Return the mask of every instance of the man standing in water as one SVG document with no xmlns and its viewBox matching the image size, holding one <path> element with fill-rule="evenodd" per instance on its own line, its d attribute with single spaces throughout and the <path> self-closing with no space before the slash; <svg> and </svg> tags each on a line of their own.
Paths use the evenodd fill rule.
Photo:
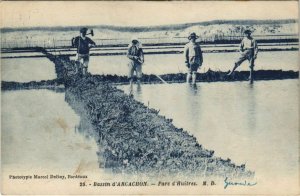
<svg viewBox="0 0 300 196">
<path fill-rule="evenodd" d="M 199 44 L 197 42 L 196 44 L 196 39 L 199 38 L 195 33 L 191 33 L 189 37 L 187 38 L 191 41 L 185 45 L 184 53 L 186 66 L 188 67 L 188 71 L 186 81 L 188 84 L 190 80 L 192 77 L 192 84 L 195 84 L 196 82 L 196 75 L 197 71 L 202 64 L 203 62 L 203 57 L 201 49 Z"/>
<path fill-rule="evenodd" d="M 133 38 L 130 45 L 129 46 L 127 54 L 127 56 L 130 60 L 128 64 L 129 72 L 128 71 L 128 76 L 130 83 L 130 85 L 132 85 L 134 72 L 136 72 L 137 82 L 139 84 L 142 77 L 142 65 L 144 62 L 144 56 L 143 51 L 140 45 L 140 42 L 135 38 Z"/>
<path fill-rule="evenodd" d="M 239 66 L 246 60 L 250 61 L 249 62 L 250 74 L 249 79 L 252 83 L 253 81 L 253 76 L 254 62 L 257 57 L 258 49 L 257 43 L 256 41 L 251 35 L 252 32 L 249 30 L 245 30 L 244 32 L 245 36 L 241 42 L 240 47 L 241 56 L 239 58 L 235 63 L 234 67 L 233 67 L 232 71 L 229 72 L 228 75 L 231 75 L 237 68 Z"/>
<path fill-rule="evenodd" d="M 91 47 L 96 46 L 95 42 L 91 39 L 88 37 L 86 37 L 88 28 L 81 28 L 80 31 L 80 36 L 78 36 L 72 39 L 72 45 L 77 48 L 77 52 L 76 59 L 78 62 L 81 62 L 83 67 L 81 67 L 79 68 L 82 69 L 83 76 L 87 74 L 88 65 L 89 61 L 89 51 Z M 77 70 L 78 72 L 78 69 Z"/>
</svg>

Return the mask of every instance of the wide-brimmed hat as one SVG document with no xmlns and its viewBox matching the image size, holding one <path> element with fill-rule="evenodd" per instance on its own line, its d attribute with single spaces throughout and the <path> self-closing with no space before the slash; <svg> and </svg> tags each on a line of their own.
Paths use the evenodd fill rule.
<svg viewBox="0 0 300 196">
<path fill-rule="evenodd" d="M 80 29 L 80 33 L 87 33 L 88 30 L 89 29 L 85 27 Z"/>
<path fill-rule="evenodd" d="M 244 32 L 244 34 L 251 34 L 253 32 L 249 29 L 246 29 Z"/>
<path fill-rule="evenodd" d="M 137 37 L 133 37 L 132 36 L 131 41 L 138 41 L 139 42 L 138 38 Z"/>
<path fill-rule="evenodd" d="M 131 42 L 135 42 L 139 43 L 139 41 L 137 37 L 132 37 L 131 40 Z"/>
<path fill-rule="evenodd" d="M 191 33 L 188 37 L 189 40 L 193 38 L 197 39 L 198 38 L 200 37 L 195 34 L 197 33 L 192 32 L 194 33 Z"/>
</svg>

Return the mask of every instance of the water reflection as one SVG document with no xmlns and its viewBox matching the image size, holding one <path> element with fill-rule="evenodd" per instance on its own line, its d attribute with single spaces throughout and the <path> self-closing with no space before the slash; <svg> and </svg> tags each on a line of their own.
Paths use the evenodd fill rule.
<svg viewBox="0 0 300 196">
<path fill-rule="evenodd" d="M 105 153 L 104 155 L 105 151 L 104 148 L 101 148 L 105 145 L 105 141 L 103 138 L 103 134 L 99 131 L 95 130 L 95 129 L 92 124 L 91 119 L 88 119 L 88 114 L 83 114 L 86 112 L 83 105 L 81 105 L 81 102 L 76 101 L 74 95 L 67 89 L 65 92 L 65 100 L 80 118 L 79 125 L 75 127 L 75 133 L 79 133 L 87 139 L 90 140 L 94 140 L 97 144 L 97 150 L 95 150 L 96 154 L 97 154 L 98 166 L 100 168 L 107 168 L 106 164 Z M 108 169 L 103 171 L 104 173 L 109 174 L 112 172 Z M 93 107 L 89 109 L 93 110 Z"/>
<path fill-rule="evenodd" d="M 256 100 L 255 85 L 254 83 L 250 83 L 249 86 L 247 93 L 248 100 L 247 98 L 248 103 L 245 105 L 249 108 L 247 109 L 248 113 L 247 116 L 249 116 L 249 118 L 247 118 L 248 122 L 248 128 L 251 132 L 252 131 L 256 129 Z"/>
<path fill-rule="evenodd" d="M 129 84 L 128 94 L 130 95 L 134 95 L 135 96 L 137 100 L 141 100 L 142 98 L 143 93 L 142 92 L 142 84 L 139 82 L 135 83 L 137 84 L 130 83 L 132 84 Z"/>
<path fill-rule="evenodd" d="M 190 84 L 190 88 L 189 89 L 191 90 L 191 94 L 195 96 L 197 95 L 198 91 L 198 85 L 196 84 Z"/>
<path fill-rule="evenodd" d="M 78 125 L 75 126 L 75 132 L 80 134 L 85 137 L 85 138 L 90 140 L 95 134 L 95 132 L 89 120 L 86 115 L 82 115 L 82 107 L 79 102 L 76 102 L 68 89 L 65 92 L 65 100 L 74 111 L 79 117 L 79 121 Z"/>
<path fill-rule="evenodd" d="M 137 94 L 141 95 L 142 93 L 142 87 L 141 83 L 137 83 Z"/>
<path fill-rule="evenodd" d="M 91 140 L 93 137 L 92 138 L 93 132 L 92 126 L 88 123 L 87 119 L 83 119 L 81 116 L 80 121 L 78 126 L 75 126 L 75 133 L 78 133 L 85 137 L 86 139 Z"/>
<path fill-rule="evenodd" d="M 186 116 L 187 114 L 187 119 L 189 119 L 192 130 L 198 131 L 200 121 L 196 119 L 201 119 L 201 113 L 203 112 L 201 106 L 201 101 L 200 86 L 201 84 L 197 83 L 199 84 L 187 84 L 186 92 L 185 94 L 189 96 L 184 96 L 185 102 L 187 109 Z"/>
<path fill-rule="evenodd" d="M 100 146 L 103 146 L 105 141 L 104 142 L 103 135 L 99 132 L 98 134 L 97 132 L 93 127 L 89 119 L 87 119 L 85 115 L 81 115 L 79 125 L 76 127 L 75 132 L 79 133 L 83 136 L 88 140 L 94 140 L 97 144 L 97 148 L 96 152 L 98 163 L 99 168 L 105 168 L 105 160 L 104 149 Z M 107 170 L 102 172 L 108 174 L 112 171 Z"/>
</svg>

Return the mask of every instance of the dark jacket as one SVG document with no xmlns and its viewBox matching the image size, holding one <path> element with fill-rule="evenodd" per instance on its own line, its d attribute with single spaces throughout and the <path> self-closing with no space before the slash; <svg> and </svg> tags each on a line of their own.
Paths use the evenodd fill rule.
<svg viewBox="0 0 300 196">
<path fill-rule="evenodd" d="M 77 53 L 80 54 L 89 54 L 89 50 L 90 50 L 89 44 L 91 44 L 95 45 L 95 42 L 91 39 L 88 37 L 87 37 L 84 39 L 83 40 L 81 36 L 78 36 L 72 39 L 72 46 L 77 48 Z"/>
</svg>

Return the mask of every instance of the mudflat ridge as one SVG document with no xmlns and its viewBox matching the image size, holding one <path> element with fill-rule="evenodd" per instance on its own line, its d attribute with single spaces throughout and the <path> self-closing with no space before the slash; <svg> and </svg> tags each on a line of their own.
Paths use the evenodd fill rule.
<svg viewBox="0 0 300 196">
<path fill-rule="evenodd" d="M 63 75 L 63 71 L 59 71 L 60 67 L 56 66 L 56 69 L 59 74 L 59 78 L 52 80 L 35 81 L 27 82 L 16 82 L 2 81 L 1 86 L 2 90 L 8 90 L 31 89 L 54 89 L 61 88 L 64 83 Z M 197 82 L 224 82 L 243 81 L 247 81 L 249 76 L 249 71 L 237 71 L 231 76 L 226 76 L 227 72 L 222 72 L 209 70 L 205 73 L 197 73 Z M 258 70 L 254 72 L 254 81 L 265 80 L 276 80 L 291 79 L 295 79 L 299 78 L 299 71 L 269 70 Z M 92 75 L 97 80 L 103 82 L 109 82 L 112 84 L 129 84 L 127 76 L 109 75 Z M 182 73 L 178 73 L 176 74 L 164 74 L 159 76 L 164 80 L 169 83 L 182 83 L 186 81 L 186 74 Z M 147 84 L 158 84 L 163 82 L 155 75 L 152 74 L 148 75 L 143 75 L 142 79 L 142 83 Z M 74 76 L 76 71 L 73 71 Z M 70 66 L 74 66 L 71 63 Z M 70 68 L 71 71 L 74 68 Z"/>
<path fill-rule="evenodd" d="M 81 124 L 83 129 L 90 130 L 90 134 L 94 136 L 99 146 L 99 150 L 98 154 L 101 166 L 105 168 L 112 168 L 115 172 L 138 173 L 165 173 L 180 174 L 187 173 L 191 175 L 209 176 L 246 177 L 253 177 L 254 172 L 246 170 L 244 165 L 237 166 L 228 159 L 225 160 L 214 156 L 214 151 L 208 150 L 204 148 L 197 142 L 196 138 L 184 130 L 176 127 L 172 124 L 172 120 L 160 115 L 157 110 L 149 108 L 137 101 L 131 96 L 118 89 L 107 82 L 98 81 L 97 77 L 91 76 L 87 77 L 72 79 L 66 89 L 66 100 L 70 105 L 84 120 Z"/>
</svg>

